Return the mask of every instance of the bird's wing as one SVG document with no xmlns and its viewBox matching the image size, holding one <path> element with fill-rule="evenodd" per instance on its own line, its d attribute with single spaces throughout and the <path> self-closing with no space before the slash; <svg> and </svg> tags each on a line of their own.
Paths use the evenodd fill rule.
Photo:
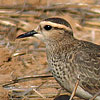
<svg viewBox="0 0 100 100">
<path fill-rule="evenodd" d="M 80 86 L 90 93 L 93 94 L 94 94 L 99 91 L 100 91 L 100 52 L 90 51 L 92 52 L 87 52 L 83 50 L 84 51 L 80 51 L 75 54 L 75 56 L 74 61 L 79 72 L 80 84 Z"/>
</svg>

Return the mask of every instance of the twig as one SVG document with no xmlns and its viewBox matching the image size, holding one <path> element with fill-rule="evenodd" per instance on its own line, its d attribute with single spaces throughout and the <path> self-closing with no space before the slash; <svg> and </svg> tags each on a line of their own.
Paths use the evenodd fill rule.
<svg viewBox="0 0 100 100">
<path fill-rule="evenodd" d="M 75 85 L 74 89 L 69 100 L 72 100 L 76 92 L 77 88 L 79 84 L 79 79 L 77 79 L 77 81 Z"/>
<path fill-rule="evenodd" d="M 45 97 L 35 89 L 32 90 L 34 91 L 40 96 L 43 98 L 47 98 Z"/>
<path fill-rule="evenodd" d="M 54 77 L 51 75 L 47 75 L 43 76 L 38 75 L 34 76 L 33 77 L 31 76 L 22 78 L 18 78 L 14 80 L 10 81 L 7 83 L 3 85 L 1 85 L 5 88 L 9 85 L 21 82 L 23 82 L 35 79 L 39 78 L 43 78 Z"/>
</svg>

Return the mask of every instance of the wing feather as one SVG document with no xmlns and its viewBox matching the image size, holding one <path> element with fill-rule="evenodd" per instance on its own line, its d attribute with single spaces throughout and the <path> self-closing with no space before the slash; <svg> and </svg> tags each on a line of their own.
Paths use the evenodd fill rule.
<svg viewBox="0 0 100 100">
<path fill-rule="evenodd" d="M 95 45 L 97 48 L 94 48 L 93 51 L 91 47 L 91 50 L 86 50 L 87 48 L 85 50 L 85 48 L 82 50 L 78 51 L 75 55 L 74 63 L 75 63 L 79 73 L 80 82 L 80 86 L 87 91 L 92 94 L 94 94 L 99 91 L 100 91 L 100 53 L 99 49 L 100 51 L 100 45 L 98 50 L 98 48 L 99 47 Z M 88 49 L 90 49 L 89 47 Z"/>
</svg>

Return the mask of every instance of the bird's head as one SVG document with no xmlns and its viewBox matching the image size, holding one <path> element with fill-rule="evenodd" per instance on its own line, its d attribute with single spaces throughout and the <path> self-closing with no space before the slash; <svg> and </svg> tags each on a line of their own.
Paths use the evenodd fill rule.
<svg viewBox="0 0 100 100">
<path fill-rule="evenodd" d="M 70 24 L 64 19 L 56 17 L 52 17 L 54 18 L 48 18 L 40 22 L 40 23 L 37 27 L 37 28 L 31 31 L 24 34 L 18 36 L 17 38 L 22 38 L 32 36 L 36 37 L 44 42 L 60 40 L 64 39 L 64 37 L 73 37 L 73 32 Z"/>
</svg>

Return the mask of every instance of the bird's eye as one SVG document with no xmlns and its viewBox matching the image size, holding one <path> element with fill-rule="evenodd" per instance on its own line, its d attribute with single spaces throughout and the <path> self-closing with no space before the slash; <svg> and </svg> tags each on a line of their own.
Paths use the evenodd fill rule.
<svg viewBox="0 0 100 100">
<path fill-rule="evenodd" d="M 46 30 L 51 30 L 52 28 L 53 27 L 49 25 L 45 25 L 44 28 Z"/>
</svg>

